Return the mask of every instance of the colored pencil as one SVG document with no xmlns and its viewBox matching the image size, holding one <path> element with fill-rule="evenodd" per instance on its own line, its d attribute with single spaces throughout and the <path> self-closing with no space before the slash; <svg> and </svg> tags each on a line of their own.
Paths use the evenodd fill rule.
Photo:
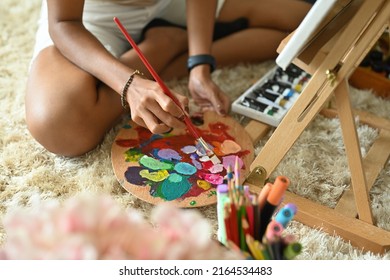
<svg viewBox="0 0 390 280">
<path fill-rule="evenodd" d="M 238 212 L 235 204 L 231 202 L 230 207 L 230 226 L 232 238 L 232 241 L 238 246 L 240 246 L 239 236 L 238 221 Z"/>
<path fill-rule="evenodd" d="M 254 236 L 254 205 L 250 204 L 246 205 L 246 211 L 247 219 L 249 226 L 249 231 L 250 235 Z"/>
<path fill-rule="evenodd" d="M 238 156 L 236 156 L 235 159 L 235 166 L 234 170 L 235 178 L 235 187 L 238 188 L 240 187 L 240 178 L 239 165 Z"/>
<path fill-rule="evenodd" d="M 251 195 L 248 186 L 240 186 L 239 179 L 238 160 L 237 157 L 233 173 L 230 165 L 227 168 L 226 183 L 225 188 L 218 186 L 223 190 L 227 190 L 229 199 L 224 208 L 224 226 L 226 233 L 226 247 L 239 251 L 246 257 L 258 260 L 269 259 L 293 259 L 300 251 L 300 245 L 295 239 L 291 234 L 283 234 L 284 229 L 295 214 L 297 209 L 295 205 L 291 203 L 285 205 L 272 217 L 275 210 L 279 205 L 286 190 L 289 184 L 288 178 L 279 175 L 273 183 L 267 183 L 258 196 Z M 299 245 L 291 245 L 297 242 Z M 223 222 L 218 221 L 219 224 Z"/>
<path fill-rule="evenodd" d="M 255 241 L 251 235 L 247 234 L 246 237 L 246 241 L 249 249 L 253 257 L 257 260 L 264 260 L 264 257 L 261 251 L 258 246 L 255 245 Z"/>
</svg>

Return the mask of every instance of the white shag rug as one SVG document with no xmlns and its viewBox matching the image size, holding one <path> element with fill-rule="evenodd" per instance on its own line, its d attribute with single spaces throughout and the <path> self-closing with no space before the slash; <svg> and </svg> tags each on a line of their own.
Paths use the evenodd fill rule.
<svg viewBox="0 0 390 280">
<path fill-rule="evenodd" d="M 62 201 L 79 193 L 86 191 L 111 194 L 123 207 L 131 207 L 142 211 L 147 218 L 150 213 L 152 206 L 135 198 L 119 185 L 112 170 L 110 157 L 111 145 L 118 129 L 113 129 L 98 148 L 77 159 L 70 159 L 56 156 L 48 152 L 35 142 L 27 130 L 25 122 L 24 103 L 25 87 L 41 0 L 20 1 L 16 0 L 2 0 L 0 4 L 0 102 L 0 221 L 6 212 L 16 207 L 24 207 L 30 205 L 30 198 L 37 195 L 42 199 L 56 199 Z M 291 188 L 296 192 L 330 207 L 334 206 L 338 198 L 349 183 L 349 174 L 338 120 L 317 116 L 310 126 L 301 136 L 282 162 L 271 176 L 286 175 L 291 179 Z M 337 236 L 328 235 L 319 229 L 314 229 L 293 221 L 288 229 L 298 237 L 305 250 L 297 257 L 302 260 L 355 259 L 390 259 L 390 251 L 383 255 L 378 255 L 355 248 Z M 239 66 L 227 69 L 218 70 L 213 73 L 215 80 L 227 93 L 231 94 L 233 100 L 274 65 L 273 61 L 260 64 Z M 390 167 L 389 162 L 381 173 L 370 193 L 374 217 L 380 227 L 390 231 Z M 355 107 L 390 119 L 390 101 L 378 98 L 369 91 L 352 90 L 352 102 Z M 374 129 L 364 125 L 358 125 L 358 133 L 362 146 L 362 154 L 365 155 L 378 132 Z M 209 206 L 197 209 L 212 223 L 215 235 L 217 228 L 216 207 Z M 187 94 L 186 79 L 169 82 L 172 88 Z M 0 224 L 0 245 L 5 241 L 6 235 Z M 256 146 L 256 153 L 260 150 L 267 137 Z"/>
</svg>

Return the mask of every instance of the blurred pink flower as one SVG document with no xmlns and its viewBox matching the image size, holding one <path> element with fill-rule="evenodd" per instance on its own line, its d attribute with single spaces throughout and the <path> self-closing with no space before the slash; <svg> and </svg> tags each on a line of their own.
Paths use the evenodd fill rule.
<svg viewBox="0 0 390 280">
<path fill-rule="evenodd" d="M 6 215 L 3 222 L 6 233 L 6 239 L 0 251 L 0 259 L 144 259 L 239 259 L 243 258 L 242 254 L 228 250 L 211 238 L 211 226 L 196 210 L 189 209 L 183 210 L 164 203 L 153 208 L 151 215 L 152 224 L 144 219 L 140 213 L 133 209 L 125 210 L 118 205 L 110 196 L 98 196 L 90 195 L 80 195 L 67 200 L 62 204 L 51 200 L 37 203 L 29 208 L 18 209 Z"/>
</svg>

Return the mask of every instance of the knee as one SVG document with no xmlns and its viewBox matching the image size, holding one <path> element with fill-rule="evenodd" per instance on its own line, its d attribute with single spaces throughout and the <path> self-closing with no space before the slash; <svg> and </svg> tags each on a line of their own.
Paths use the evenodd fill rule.
<svg viewBox="0 0 390 280">
<path fill-rule="evenodd" d="M 82 155 L 92 150 L 101 142 L 102 136 L 99 137 L 96 132 L 90 129 L 87 129 L 82 120 L 75 121 L 77 118 L 69 109 L 67 114 L 62 114 L 46 106 L 41 106 L 38 104 L 30 105 L 31 106 L 26 106 L 26 122 L 28 130 L 35 140 L 50 152 L 61 156 L 74 157 Z"/>
</svg>

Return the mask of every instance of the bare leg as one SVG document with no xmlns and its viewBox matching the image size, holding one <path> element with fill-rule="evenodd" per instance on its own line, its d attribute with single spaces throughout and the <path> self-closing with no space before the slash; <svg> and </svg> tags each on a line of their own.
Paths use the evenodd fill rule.
<svg viewBox="0 0 390 280">
<path fill-rule="evenodd" d="M 187 35 L 186 30 L 176 27 L 171 27 L 163 26 L 161 27 L 154 27 L 148 30 L 145 35 L 145 39 L 139 46 L 142 51 L 148 60 L 152 65 L 155 71 L 159 73 L 173 61 L 188 50 Z M 152 79 L 152 77 L 137 55 L 135 51 L 129 51 L 122 56 L 121 59 L 125 64 L 132 66 L 143 72 L 146 77 Z"/>
<path fill-rule="evenodd" d="M 68 61 L 55 47 L 51 46 L 41 51 L 33 63 L 27 85 L 26 102 L 26 117 L 27 125 L 33 137 L 47 149 L 53 153 L 68 156 L 77 156 L 85 153 L 95 148 L 102 140 L 106 132 L 120 120 L 123 110 L 120 103 L 119 95 L 87 73 Z M 186 38 L 185 33 L 181 41 L 176 34 L 167 29 L 160 31 L 157 37 L 152 31 L 139 46 L 158 71 L 163 68 L 175 57 L 186 50 Z M 133 68 L 142 69 L 143 65 L 132 49 L 120 59 Z M 177 41 L 175 47 L 166 44 L 167 40 L 159 40 L 160 35 L 167 38 L 173 33 Z"/>
<path fill-rule="evenodd" d="M 217 20 L 223 22 L 233 21 L 241 17 L 247 18 L 249 22 L 249 28 L 232 34 L 214 42 L 212 46 L 212 53 L 216 58 L 218 67 L 222 67 L 232 65 L 239 63 L 254 62 L 259 62 L 276 58 L 277 54 L 276 50 L 281 41 L 289 33 L 296 29 L 311 7 L 311 5 L 303 1 L 297 0 L 248 0 L 244 1 L 236 0 L 226 0 L 224 5 Z M 187 54 L 183 54 L 166 68 L 163 70 L 162 75 L 164 79 L 180 78 L 185 76 L 189 73 L 186 68 Z"/>
</svg>

